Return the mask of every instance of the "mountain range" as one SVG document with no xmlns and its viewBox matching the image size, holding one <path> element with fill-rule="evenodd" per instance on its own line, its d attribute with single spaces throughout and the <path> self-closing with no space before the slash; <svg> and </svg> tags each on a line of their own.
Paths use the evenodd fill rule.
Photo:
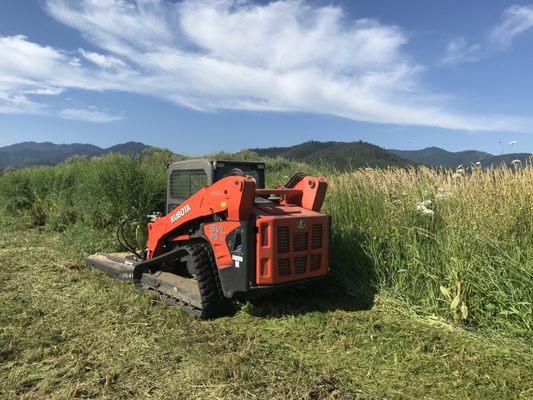
<svg viewBox="0 0 533 400">
<path fill-rule="evenodd" d="M 401 150 L 389 149 L 388 151 L 400 157 L 414 161 L 414 162 L 430 166 L 456 169 L 459 165 L 468 166 L 474 163 L 479 163 L 483 167 L 488 167 L 492 165 L 496 166 L 504 163 L 510 165 L 513 160 L 519 160 L 523 164 L 531 157 L 531 153 L 511 153 L 500 155 L 495 155 L 485 152 L 472 150 L 456 152 L 452 152 L 436 147 L 430 147 L 419 150 Z"/>
<path fill-rule="evenodd" d="M 0 170 L 9 167 L 18 168 L 35 165 L 53 165 L 64 161 L 70 157 L 75 155 L 92 156 L 100 156 L 112 152 L 123 154 L 129 154 L 133 155 L 142 153 L 148 146 L 142 143 L 136 142 L 128 142 L 123 144 L 119 144 L 108 148 L 103 148 L 90 144 L 82 144 L 78 143 L 68 144 L 56 144 L 49 142 L 38 143 L 34 142 L 23 142 L 0 148 Z"/>
<path fill-rule="evenodd" d="M 417 165 L 423 165 L 456 169 L 460 165 L 467 166 L 479 162 L 482 167 L 496 166 L 504 163 L 510 165 L 513 160 L 519 160 L 523 165 L 531 158 L 531 153 L 512 153 L 501 155 L 493 155 L 489 153 L 473 150 L 457 152 L 452 152 L 436 147 L 430 147 L 419 150 L 405 150 L 385 149 L 362 141 L 354 142 L 329 142 L 309 141 L 298 145 L 287 147 L 255 148 L 251 150 L 262 156 L 279 157 L 311 163 L 318 163 L 323 162 L 332 165 L 341 170 L 363 167 L 379 167 Z"/>
<path fill-rule="evenodd" d="M 473 150 L 457 152 L 452 152 L 436 147 L 430 147 L 419 150 L 407 150 L 385 149 L 375 145 L 361 141 L 353 142 L 330 142 L 309 141 L 297 145 L 285 147 L 254 148 L 249 150 L 254 152 L 260 157 L 278 157 L 310 163 L 325 163 L 332 165 L 341 170 L 364 167 L 387 167 L 392 166 L 401 167 L 411 165 L 425 165 L 437 167 L 455 168 L 460 165 L 467 166 L 477 162 L 482 166 L 498 165 L 504 163 L 510 165 L 512 161 L 518 159 L 524 164 L 531 159 L 531 153 L 512 153 L 501 155 L 493 155 L 489 153 Z M 35 165 L 53 165 L 61 162 L 74 155 L 99 156 L 112 152 L 134 155 L 140 154 L 150 146 L 137 142 L 131 142 L 120 144 L 107 148 L 103 148 L 89 144 L 56 144 L 48 142 L 41 143 L 31 142 L 24 142 L 0 148 L 0 170 L 10 167 L 18 168 Z"/>
</svg>

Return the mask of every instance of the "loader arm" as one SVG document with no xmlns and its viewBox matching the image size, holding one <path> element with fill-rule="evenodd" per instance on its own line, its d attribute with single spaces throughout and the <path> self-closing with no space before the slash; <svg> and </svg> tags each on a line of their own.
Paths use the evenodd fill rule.
<svg viewBox="0 0 533 400">
<path fill-rule="evenodd" d="M 209 186 L 204 187 L 183 202 L 165 216 L 159 218 L 148 224 L 148 243 L 146 259 L 149 260 L 166 252 L 164 245 L 167 238 L 191 222 L 220 213 L 225 213 L 228 220 L 240 221 L 248 219 L 254 202 L 256 182 L 251 176 L 230 176 L 220 180 Z"/>
</svg>

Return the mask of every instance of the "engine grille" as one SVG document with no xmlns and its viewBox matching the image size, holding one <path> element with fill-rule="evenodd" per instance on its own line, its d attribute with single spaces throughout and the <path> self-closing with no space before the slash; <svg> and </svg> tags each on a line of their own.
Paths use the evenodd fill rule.
<svg viewBox="0 0 533 400">
<path fill-rule="evenodd" d="M 323 229 L 322 224 L 313 224 L 312 226 L 311 239 L 311 248 L 314 249 L 318 249 L 322 247 L 322 233 Z"/>
<path fill-rule="evenodd" d="M 308 246 L 308 232 L 295 232 L 293 236 L 293 247 L 294 251 L 302 251 L 307 250 Z"/>
<path fill-rule="evenodd" d="M 321 265 L 321 254 L 313 254 L 311 255 L 310 270 L 312 271 L 320 269 Z"/>
<path fill-rule="evenodd" d="M 278 253 L 285 253 L 289 252 L 290 248 L 289 241 L 289 227 L 278 227 L 277 230 L 277 247 Z"/>
<path fill-rule="evenodd" d="M 324 234 L 325 228 L 324 224 L 313 221 L 314 222 L 302 228 L 293 223 L 288 226 L 276 226 L 275 231 L 276 235 L 274 240 L 277 245 L 277 270 L 275 274 L 279 277 L 282 277 L 284 281 L 300 279 L 308 273 L 317 271 L 323 268 L 323 258 Z"/>
<path fill-rule="evenodd" d="M 283 259 L 279 259 L 278 262 L 278 272 L 280 276 L 284 276 L 291 275 L 290 260 L 290 258 L 285 258 Z"/>
<path fill-rule="evenodd" d="M 294 257 L 294 264 L 295 274 L 302 274 L 306 272 L 307 256 L 297 256 L 299 257 Z"/>
</svg>

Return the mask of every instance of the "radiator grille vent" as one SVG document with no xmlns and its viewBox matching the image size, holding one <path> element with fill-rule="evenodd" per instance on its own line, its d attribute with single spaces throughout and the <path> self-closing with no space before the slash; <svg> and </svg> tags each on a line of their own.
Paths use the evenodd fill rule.
<svg viewBox="0 0 533 400">
<path fill-rule="evenodd" d="M 307 256 L 302 256 L 298 257 L 294 257 L 294 262 L 295 274 L 302 274 L 306 272 L 306 270 Z"/>
<path fill-rule="evenodd" d="M 318 249 L 322 247 L 322 233 L 323 229 L 321 224 L 313 224 L 312 226 L 311 241 L 311 248 L 314 249 Z"/>
<path fill-rule="evenodd" d="M 295 232 L 293 238 L 293 243 L 294 251 L 302 251 L 307 250 L 308 246 L 308 232 Z"/>
<path fill-rule="evenodd" d="M 289 228 L 287 227 L 278 227 L 277 230 L 277 245 L 278 253 L 285 253 L 289 252 L 290 248 L 289 243 Z"/>
<path fill-rule="evenodd" d="M 328 249 L 323 249 L 325 237 L 324 236 L 327 232 L 325 225 L 315 220 L 307 226 L 300 227 L 295 224 L 288 226 L 278 226 L 274 227 L 275 236 L 274 241 L 277 261 L 274 265 L 276 275 L 281 278 L 283 282 L 291 280 L 297 280 L 302 279 L 310 273 L 314 276 L 327 267 L 327 263 L 323 259 L 324 252 Z"/>
<path fill-rule="evenodd" d="M 285 258 L 283 259 L 279 259 L 278 262 L 278 272 L 280 276 L 286 276 L 291 274 L 290 262 L 290 258 Z"/>
<path fill-rule="evenodd" d="M 313 254 L 311 255 L 310 270 L 312 271 L 320 269 L 321 265 L 321 254 Z"/>
</svg>

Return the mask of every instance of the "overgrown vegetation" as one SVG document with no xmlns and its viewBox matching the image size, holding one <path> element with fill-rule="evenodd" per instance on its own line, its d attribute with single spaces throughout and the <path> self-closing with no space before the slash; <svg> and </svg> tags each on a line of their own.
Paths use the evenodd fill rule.
<svg viewBox="0 0 533 400">
<path fill-rule="evenodd" d="M 370 276 L 377 285 L 377 291 L 426 314 L 434 313 L 457 323 L 514 335 L 530 336 L 532 327 L 533 279 L 533 166 L 513 169 L 479 169 L 438 172 L 429 168 L 384 170 L 368 169 L 330 177 L 331 187 L 326 209 L 334 218 L 334 252 L 342 258 L 340 275 L 350 287 L 353 282 L 364 281 Z M 363 254 L 354 258 L 354 249 Z"/>
<path fill-rule="evenodd" d="M 268 185 L 282 184 L 293 173 L 302 169 L 327 175 L 331 184 L 325 208 L 333 217 L 333 265 L 336 270 L 336 278 L 344 284 L 349 292 L 370 305 L 375 294 L 426 315 L 434 314 L 461 325 L 495 331 L 508 336 L 530 337 L 532 321 L 533 253 L 533 167 L 440 172 L 425 168 L 378 170 L 367 169 L 340 174 L 327 167 L 314 167 L 281 159 L 268 159 Z M 115 249 L 114 231 L 118 223 L 129 215 L 141 220 L 150 212 L 163 209 L 165 186 L 165 164 L 175 157 L 169 152 L 152 149 L 143 157 L 109 155 L 102 158 L 74 158 L 54 167 L 39 167 L 6 172 L 0 179 L 0 202 L 6 214 L 28 216 L 32 225 L 64 233 L 65 239 L 82 254 L 94 251 Z M 144 225 L 140 222 L 131 234 L 140 245 L 144 239 Z M 255 153 L 238 154 L 238 158 L 255 158 Z M 236 157 L 229 154 L 217 154 L 221 158 Z"/>
</svg>

